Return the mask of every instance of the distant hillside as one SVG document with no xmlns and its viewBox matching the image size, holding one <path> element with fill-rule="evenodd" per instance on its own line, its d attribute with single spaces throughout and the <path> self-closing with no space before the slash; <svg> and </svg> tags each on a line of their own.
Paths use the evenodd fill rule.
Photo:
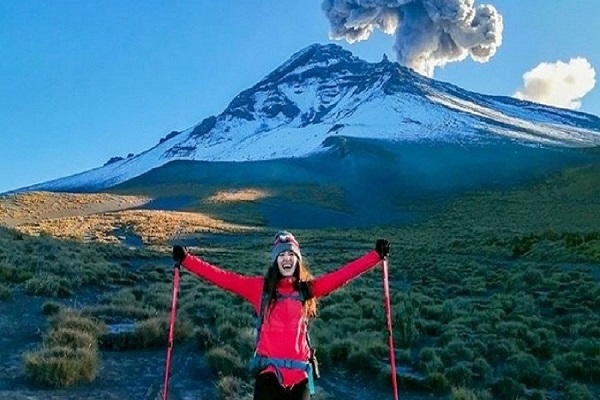
<svg viewBox="0 0 600 400">
<path fill-rule="evenodd" d="M 247 162 L 207 162 L 179 161 L 169 163 L 111 189 L 115 193 L 144 195 L 162 199 L 150 204 L 150 208 L 178 210 L 216 210 L 215 205 L 204 204 L 203 200 L 222 190 L 236 191 L 257 190 L 268 194 L 252 201 L 232 202 L 219 208 L 239 209 L 234 215 L 243 220 L 244 213 L 254 215 L 253 219 L 269 225 L 308 228 L 331 226 L 372 226 L 386 224 L 413 222 L 419 219 L 423 205 L 431 203 L 432 199 L 441 204 L 447 204 L 454 198 L 468 192 L 499 189 L 507 190 L 536 182 L 570 166 L 584 165 L 597 162 L 596 152 L 580 149 L 527 147 L 507 141 L 500 141 L 493 145 L 410 144 L 347 138 L 336 138 L 329 141 L 328 152 L 311 157 Z"/>
</svg>

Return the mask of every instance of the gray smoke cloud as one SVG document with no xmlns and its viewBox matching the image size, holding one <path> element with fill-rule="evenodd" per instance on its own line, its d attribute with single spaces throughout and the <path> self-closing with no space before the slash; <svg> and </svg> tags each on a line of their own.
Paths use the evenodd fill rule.
<svg viewBox="0 0 600 400">
<path fill-rule="evenodd" d="M 473 0 L 323 0 L 322 7 L 330 23 L 330 38 L 337 40 L 344 39 L 351 43 L 368 39 L 375 29 L 379 29 L 388 34 L 395 35 L 395 43 L 393 47 L 398 62 L 426 76 L 433 76 L 434 68 L 451 62 L 462 61 L 468 56 L 479 62 L 486 62 L 495 54 L 497 49 L 502 44 L 503 18 L 492 5 L 480 5 L 475 9 Z"/>
</svg>

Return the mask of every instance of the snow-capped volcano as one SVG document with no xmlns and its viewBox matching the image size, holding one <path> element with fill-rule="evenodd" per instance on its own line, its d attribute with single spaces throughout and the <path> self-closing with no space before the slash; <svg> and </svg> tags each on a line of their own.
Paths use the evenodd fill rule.
<svg viewBox="0 0 600 400">
<path fill-rule="evenodd" d="M 298 52 L 254 86 L 238 94 L 221 114 L 204 119 L 201 123 L 184 131 L 171 133 L 152 148 L 140 154 L 108 163 L 96 169 L 26 188 L 30 190 L 44 189 L 49 190 L 101 190 L 129 180 L 172 161 L 185 160 L 216 162 L 238 162 L 311 157 L 327 151 L 334 138 L 371 139 L 399 143 L 416 143 L 481 144 L 510 141 L 526 146 L 573 147 L 592 147 L 600 145 L 600 118 L 587 114 L 549 107 L 505 97 L 487 96 L 463 90 L 455 86 L 423 77 L 385 58 L 379 63 L 370 63 L 360 59 L 338 46 L 331 45 L 312 45 Z"/>
</svg>

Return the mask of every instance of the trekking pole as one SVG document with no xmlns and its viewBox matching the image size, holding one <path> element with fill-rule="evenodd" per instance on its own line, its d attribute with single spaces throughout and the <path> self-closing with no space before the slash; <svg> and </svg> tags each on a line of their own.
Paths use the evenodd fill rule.
<svg viewBox="0 0 600 400">
<path fill-rule="evenodd" d="M 391 372 L 392 387 L 394 400 L 398 400 L 399 397 L 397 385 L 394 344 L 393 340 L 392 321 L 391 308 L 388 273 L 388 267 L 387 256 L 382 261 L 384 295 L 385 309 L 387 320 L 388 337 Z"/>
<path fill-rule="evenodd" d="M 180 262 L 175 262 L 173 270 L 173 282 L 172 297 L 169 328 L 167 350 L 165 366 L 164 382 L 163 387 L 162 400 L 168 400 L 168 389 L 171 363 L 172 351 L 174 344 L 174 336 L 176 317 L 179 286 L 181 265 Z M 181 224 L 180 226 L 175 239 L 170 241 L 172 243 L 176 243 L 180 237 L 182 229 Z"/>
<path fill-rule="evenodd" d="M 168 340 L 166 360 L 164 380 L 162 400 L 168 400 L 168 388 L 170 371 L 172 351 L 174 343 L 174 333 L 176 317 L 176 311 L 178 295 L 180 273 L 181 263 L 175 263 L 173 270 L 173 285 L 169 332 L 168 336 Z"/>
</svg>

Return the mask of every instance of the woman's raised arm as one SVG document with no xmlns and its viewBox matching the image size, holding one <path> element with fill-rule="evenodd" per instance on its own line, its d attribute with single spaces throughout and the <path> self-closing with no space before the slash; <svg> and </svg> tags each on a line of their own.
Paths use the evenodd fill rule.
<svg viewBox="0 0 600 400">
<path fill-rule="evenodd" d="M 223 289 L 231 292 L 249 301 L 258 312 L 261 300 L 264 280 L 262 276 L 249 276 L 226 270 L 213 265 L 191 254 L 184 251 L 183 257 L 178 253 L 181 265 L 194 274 Z M 174 247 L 174 259 L 178 262 L 175 252 L 177 252 Z"/>
</svg>

